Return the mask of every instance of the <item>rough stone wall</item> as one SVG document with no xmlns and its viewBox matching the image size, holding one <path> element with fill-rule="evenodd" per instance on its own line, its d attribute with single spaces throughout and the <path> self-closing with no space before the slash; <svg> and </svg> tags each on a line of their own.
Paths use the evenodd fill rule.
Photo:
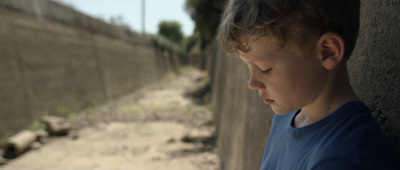
<svg viewBox="0 0 400 170">
<path fill-rule="evenodd" d="M 348 64 L 349 68 L 351 82 L 359 98 L 367 104 L 373 110 L 373 116 L 377 118 L 392 147 L 400 153 L 400 62 L 400 1 L 396 0 L 386 0 L 382 1 L 368 0 L 362 0 L 360 32 L 356 47 L 352 57 Z"/>
<path fill-rule="evenodd" d="M 129 93 L 149 83 L 156 81 L 161 78 L 165 72 L 179 66 L 176 52 L 163 48 L 159 48 L 153 45 L 150 40 L 139 37 L 120 37 L 100 31 L 105 26 L 110 33 L 117 27 L 106 25 L 105 23 L 81 14 L 79 20 L 74 19 L 72 24 L 55 18 L 59 16 L 38 18 L 36 14 L 26 12 L 22 6 L 27 4 L 3 4 L 8 1 L 1 1 L 0 8 L 0 139 L 10 135 L 30 125 L 35 119 L 39 119 L 42 114 L 49 114 L 65 116 L 72 112 L 106 102 L 110 99 Z M 76 13 L 68 8 L 64 9 L 57 3 L 57 8 Z M 50 1 L 37 1 L 43 3 L 55 3 Z M 89 23 L 86 25 L 76 25 L 76 23 Z M 41 6 L 44 12 L 46 5 Z M 90 23 L 102 23 L 97 25 Z M 90 25 L 96 26 L 93 29 Z"/>
<path fill-rule="evenodd" d="M 400 1 L 396 0 L 374 1 L 376 0 L 362 0 L 360 33 L 356 48 L 348 64 L 351 82 L 358 96 L 372 109 L 374 117 L 379 121 L 384 132 L 394 150 L 400 153 L 400 82 L 398 74 L 400 73 L 400 62 L 399 58 L 400 50 L 400 17 L 399 13 L 400 5 Z M 222 51 L 220 47 L 215 45 L 211 49 L 218 49 L 217 53 L 209 52 L 209 55 L 215 58 L 215 63 L 214 67 L 209 68 L 213 84 L 213 93 L 212 100 L 214 107 L 215 119 L 218 131 L 218 146 L 221 159 L 221 165 L 223 170 L 255 170 L 260 168 L 262 154 L 268 137 L 271 119 L 273 114 L 269 107 L 264 105 L 258 98 L 256 93 L 247 89 L 248 72 L 246 66 L 237 58 L 229 56 Z"/>
</svg>

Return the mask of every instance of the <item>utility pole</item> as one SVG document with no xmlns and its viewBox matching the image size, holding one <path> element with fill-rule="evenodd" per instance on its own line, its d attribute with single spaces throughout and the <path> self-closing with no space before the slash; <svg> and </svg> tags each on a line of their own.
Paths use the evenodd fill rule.
<svg viewBox="0 0 400 170">
<path fill-rule="evenodd" d="M 145 18 L 146 16 L 145 15 L 146 13 L 145 10 L 146 12 L 145 8 L 146 10 L 145 6 L 146 8 L 145 4 L 145 0 L 140 1 L 142 2 L 142 34 L 144 35 L 146 31 L 145 28 Z"/>
</svg>

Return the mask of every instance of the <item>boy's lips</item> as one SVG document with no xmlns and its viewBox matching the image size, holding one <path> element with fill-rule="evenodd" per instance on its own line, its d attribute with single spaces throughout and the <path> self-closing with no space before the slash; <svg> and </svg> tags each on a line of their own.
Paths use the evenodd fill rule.
<svg viewBox="0 0 400 170">
<path fill-rule="evenodd" d="M 275 101 L 271 99 L 263 99 L 264 103 L 269 105 L 273 103 Z"/>
<path fill-rule="evenodd" d="M 269 105 L 273 103 L 274 101 L 274 100 L 267 98 L 266 95 L 261 92 L 259 92 L 259 96 L 264 102 L 265 103 Z"/>
</svg>

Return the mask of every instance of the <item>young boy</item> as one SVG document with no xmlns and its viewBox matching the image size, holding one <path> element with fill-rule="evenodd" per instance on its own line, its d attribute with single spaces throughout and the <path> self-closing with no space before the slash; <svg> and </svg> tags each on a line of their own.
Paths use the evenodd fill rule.
<svg viewBox="0 0 400 170">
<path fill-rule="evenodd" d="M 219 39 L 225 50 L 234 55 L 238 55 L 248 65 L 250 72 L 249 88 L 258 91 L 260 98 L 267 104 L 271 106 L 275 113 L 267 146 L 265 150 L 261 169 L 285 170 L 289 169 L 302 170 L 324 170 L 363 169 L 394 169 L 391 153 L 377 122 L 371 115 L 370 111 L 363 103 L 359 101 L 349 82 L 346 63 L 352 52 L 356 42 L 359 26 L 360 0 L 229 0 L 219 30 Z"/>
</svg>

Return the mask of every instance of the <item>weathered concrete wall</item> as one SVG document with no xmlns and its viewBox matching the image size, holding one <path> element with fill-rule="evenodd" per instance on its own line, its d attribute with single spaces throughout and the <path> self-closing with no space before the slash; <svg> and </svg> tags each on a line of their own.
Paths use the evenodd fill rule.
<svg viewBox="0 0 400 170">
<path fill-rule="evenodd" d="M 400 62 L 399 58 L 400 50 L 400 17 L 399 13 L 400 5 L 400 1 L 394 0 L 381 1 L 369 0 L 362 0 L 361 27 L 359 39 L 354 53 L 348 64 L 352 84 L 360 98 L 372 109 L 374 115 L 380 123 L 390 143 L 395 150 L 400 154 L 400 82 L 398 74 L 400 73 Z M 215 45 L 209 49 L 218 49 L 217 53 L 209 52 L 209 55 L 215 58 L 215 66 L 209 65 L 213 83 L 213 95 L 212 99 L 218 132 L 218 146 L 221 158 L 221 165 L 224 170 L 255 170 L 260 168 L 261 159 L 268 135 L 273 112 L 260 101 L 256 93 L 247 89 L 248 72 L 247 67 L 237 58 L 228 56 L 221 49 Z"/>
<path fill-rule="evenodd" d="M 0 139 L 24 128 L 30 125 L 34 119 L 39 119 L 42 114 L 50 114 L 63 115 L 101 103 L 133 91 L 148 83 L 156 81 L 161 78 L 165 72 L 178 67 L 177 55 L 174 51 L 156 47 L 149 40 L 136 35 L 130 35 L 116 27 L 97 20 L 50 1 L 38 1 L 43 13 L 41 18 L 22 7 L 32 0 L 18 5 L 21 1 L 0 1 L 0 8 Z M 66 13 L 53 16 L 43 14 L 46 9 L 46 4 L 52 4 Z M 60 17 L 79 15 L 79 19 L 61 21 Z M 80 25 L 75 23 L 87 23 L 87 25 Z M 7 4 L 13 2 L 17 4 Z"/>
<path fill-rule="evenodd" d="M 362 5 L 360 33 L 356 47 L 349 65 L 350 76 L 352 84 L 360 98 L 373 110 L 373 114 L 380 123 L 383 130 L 387 136 L 392 146 L 400 153 L 400 63 L 400 1 L 396 0 L 374 1 L 376 0 L 363 0 Z"/>
<path fill-rule="evenodd" d="M 133 43 L 142 43 L 148 41 L 148 40 L 127 29 L 113 25 L 108 24 L 103 21 L 98 19 L 94 19 L 80 12 L 51 0 L 1 0 L 0 3 L 4 6 L 36 17 L 36 20 L 40 22 L 48 20 L 52 20 L 61 23 L 76 27 L 83 28 L 89 30 L 94 33 L 98 33 L 110 37 L 115 38 Z"/>
<path fill-rule="evenodd" d="M 216 58 L 215 67 L 211 74 L 212 80 L 212 101 L 214 108 L 215 120 L 217 127 L 217 134 L 218 138 L 217 145 L 221 160 L 221 167 L 225 170 L 245 170 L 259 169 L 262 156 L 268 135 L 273 114 L 272 110 L 259 99 L 257 92 L 249 90 L 247 84 L 249 74 L 247 66 L 238 58 L 234 58 L 224 53 L 219 46 L 218 51 L 214 57 Z"/>
</svg>

